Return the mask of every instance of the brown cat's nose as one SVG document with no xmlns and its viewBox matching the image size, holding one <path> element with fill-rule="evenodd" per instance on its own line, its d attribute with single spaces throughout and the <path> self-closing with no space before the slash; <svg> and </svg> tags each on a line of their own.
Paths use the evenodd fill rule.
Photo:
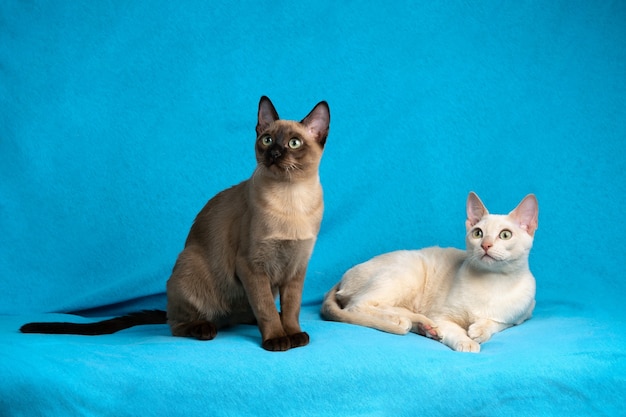
<svg viewBox="0 0 626 417">
<path fill-rule="evenodd" d="M 282 154 L 281 150 L 278 148 L 276 147 L 270 150 L 270 156 L 273 161 L 276 161 Z"/>
</svg>

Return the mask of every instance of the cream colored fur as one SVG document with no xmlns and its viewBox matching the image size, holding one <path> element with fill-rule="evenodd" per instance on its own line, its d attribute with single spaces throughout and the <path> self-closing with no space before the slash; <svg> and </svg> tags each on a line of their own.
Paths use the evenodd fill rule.
<svg viewBox="0 0 626 417">
<path fill-rule="evenodd" d="M 490 215 L 476 194 L 470 193 L 467 201 L 466 250 L 432 247 L 419 250 L 403 250 L 380 255 L 347 271 L 339 282 L 326 294 L 322 308 L 322 316 L 326 319 L 370 327 L 391 333 L 404 334 L 410 331 L 439 340 L 456 351 L 480 352 L 480 344 L 488 340 L 496 333 L 530 318 L 535 305 L 535 280 L 529 269 L 528 258 L 537 226 L 538 212 L 537 199 L 529 194 L 509 215 Z"/>
</svg>

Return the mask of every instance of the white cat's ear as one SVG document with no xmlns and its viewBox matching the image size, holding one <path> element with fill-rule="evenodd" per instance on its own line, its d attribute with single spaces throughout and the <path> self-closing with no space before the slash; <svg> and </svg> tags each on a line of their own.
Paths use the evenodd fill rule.
<svg viewBox="0 0 626 417">
<path fill-rule="evenodd" d="M 313 136 L 320 145 L 324 146 L 329 131 L 330 115 L 330 111 L 327 102 L 323 101 L 316 105 L 313 109 L 301 122 Z"/>
<path fill-rule="evenodd" d="M 509 217 L 513 219 L 517 224 L 531 236 L 533 236 L 538 226 L 538 203 L 536 198 L 533 194 L 529 194 L 524 198 L 514 210 L 509 213 Z"/>
<path fill-rule="evenodd" d="M 470 192 L 467 201 L 466 207 L 467 213 L 466 228 L 468 231 L 475 225 L 485 216 L 489 214 L 487 209 L 479 198 L 474 192 Z"/>
<path fill-rule="evenodd" d="M 272 103 L 268 97 L 262 96 L 259 103 L 258 118 L 258 122 L 256 128 L 257 136 L 261 134 L 270 124 L 279 119 L 279 116 Z"/>
</svg>

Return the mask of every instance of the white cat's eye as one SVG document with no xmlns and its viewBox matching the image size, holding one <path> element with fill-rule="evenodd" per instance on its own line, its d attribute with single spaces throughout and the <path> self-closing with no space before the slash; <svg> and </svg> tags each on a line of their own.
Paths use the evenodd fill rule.
<svg viewBox="0 0 626 417">
<path fill-rule="evenodd" d="M 273 139 L 269 136 L 263 136 L 265 137 L 261 138 L 261 141 L 264 146 L 269 146 L 273 143 Z"/>
<path fill-rule="evenodd" d="M 472 237 L 476 239 L 482 238 L 483 237 L 483 233 L 481 229 L 479 228 L 477 228 L 472 231 Z"/>
<path fill-rule="evenodd" d="M 302 142 L 300 139 L 296 138 L 293 138 L 289 140 L 288 144 L 290 148 L 295 149 L 299 148 L 302 144 Z"/>
<path fill-rule="evenodd" d="M 499 235 L 500 239 L 507 240 L 511 238 L 512 236 L 512 232 L 510 231 L 511 230 L 505 229 L 501 231 Z"/>
</svg>

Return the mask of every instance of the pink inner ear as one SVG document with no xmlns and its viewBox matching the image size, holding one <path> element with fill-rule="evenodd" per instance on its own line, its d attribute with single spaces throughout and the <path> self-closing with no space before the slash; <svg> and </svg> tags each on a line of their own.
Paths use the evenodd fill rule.
<svg viewBox="0 0 626 417">
<path fill-rule="evenodd" d="M 302 122 L 307 128 L 308 132 L 314 136 L 317 141 L 323 141 L 328 134 L 329 126 L 329 114 L 327 108 L 320 104 L 318 104 L 311 112 Z"/>
<path fill-rule="evenodd" d="M 308 126 L 308 130 L 310 134 L 317 138 L 323 134 L 324 126 L 316 120 L 315 120 Z"/>
<path fill-rule="evenodd" d="M 536 199 L 533 195 L 527 195 L 520 203 L 510 214 L 516 222 L 518 222 L 520 228 L 526 231 L 529 235 L 533 236 L 538 226 L 537 216 L 538 218 L 538 207 Z"/>
<path fill-rule="evenodd" d="M 258 120 L 256 128 L 257 135 L 260 135 L 270 124 L 279 119 L 278 113 L 271 102 L 269 98 L 262 96 L 260 102 L 259 101 Z"/>
<path fill-rule="evenodd" d="M 482 202 L 476 194 L 470 191 L 466 205 L 467 216 L 466 225 L 467 230 L 468 230 L 480 221 L 488 212 L 486 208 Z"/>
</svg>

